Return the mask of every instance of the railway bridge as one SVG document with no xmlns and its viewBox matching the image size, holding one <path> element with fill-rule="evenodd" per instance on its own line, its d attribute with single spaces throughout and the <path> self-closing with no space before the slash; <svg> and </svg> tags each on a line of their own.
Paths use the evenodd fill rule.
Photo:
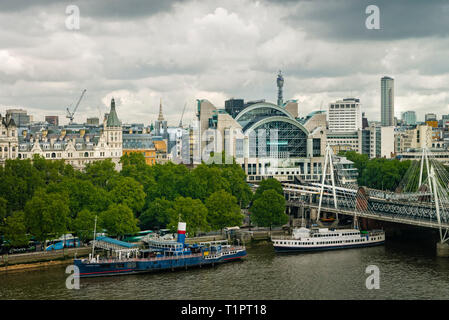
<svg viewBox="0 0 449 320">
<path fill-rule="evenodd" d="M 326 149 L 325 164 L 323 168 L 321 183 L 297 184 L 283 183 L 284 194 L 289 208 L 298 207 L 303 213 L 305 209 L 310 212 L 310 219 L 319 222 L 325 215 L 334 217 L 338 223 L 340 215 L 353 217 L 354 224 L 358 228 L 358 219 L 361 218 L 413 226 L 420 228 L 431 228 L 439 231 L 440 240 L 437 244 L 437 256 L 449 256 L 449 176 L 447 168 L 439 161 L 432 157 L 428 150 L 423 149 L 421 161 L 414 161 L 405 175 L 396 192 L 373 189 L 361 186 L 340 183 L 333 167 L 332 150 L 328 145 Z"/>
</svg>

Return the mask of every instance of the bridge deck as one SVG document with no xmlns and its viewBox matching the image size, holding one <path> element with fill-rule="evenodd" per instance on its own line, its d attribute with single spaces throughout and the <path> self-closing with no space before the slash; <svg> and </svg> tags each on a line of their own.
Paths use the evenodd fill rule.
<svg viewBox="0 0 449 320">
<path fill-rule="evenodd" d="M 354 216 L 355 214 L 359 217 L 363 217 L 378 220 L 391 222 L 411 225 L 430 228 L 439 229 L 439 225 L 437 221 L 426 219 L 415 218 L 396 215 L 389 215 L 378 213 L 367 212 L 337 208 L 322 205 L 320 209 L 329 212 L 347 215 Z M 310 208 L 314 208 L 318 210 L 318 205 L 314 203 L 310 203 L 293 201 L 288 201 L 288 204 L 294 206 L 304 206 Z M 449 229 L 449 223 L 441 223 L 442 228 L 446 228 Z"/>
</svg>

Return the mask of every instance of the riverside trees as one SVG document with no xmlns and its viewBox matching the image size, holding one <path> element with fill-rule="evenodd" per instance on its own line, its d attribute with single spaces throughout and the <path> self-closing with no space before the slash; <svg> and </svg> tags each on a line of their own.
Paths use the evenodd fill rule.
<svg viewBox="0 0 449 320">
<path fill-rule="evenodd" d="M 285 199 L 283 195 L 283 190 L 280 182 L 272 178 L 262 181 L 256 191 L 252 205 L 250 209 L 252 222 L 261 227 L 270 227 L 270 229 L 274 226 L 279 226 L 288 223 L 288 217 L 285 211 Z"/>
<path fill-rule="evenodd" d="M 393 191 L 397 188 L 411 164 L 411 160 L 402 161 L 395 159 L 391 159 L 379 158 L 369 159 L 368 155 L 363 154 L 359 154 L 354 151 L 347 151 L 341 154 L 354 163 L 354 167 L 358 169 L 358 183 L 360 186 L 364 186 L 376 189 Z"/>
<path fill-rule="evenodd" d="M 184 166 L 171 163 L 148 166 L 142 154 L 133 153 L 122 157 L 122 169 L 119 173 L 109 159 L 88 164 L 84 171 L 78 171 L 61 161 L 51 161 L 37 156 L 30 160 L 7 160 L 5 166 L 0 168 L 0 234 L 8 238 L 13 233 L 18 235 L 17 242 L 24 241 L 26 234 L 42 241 L 55 238 L 69 231 L 74 232 L 85 240 L 92 238 L 94 217 L 98 216 L 97 227 L 117 236 L 138 231 L 139 226 L 143 228 L 159 228 L 170 227 L 175 229 L 179 216 L 186 221 L 192 232 L 212 230 L 219 230 L 225 226 L 241 224 L 243 217 L 239 208 L 246 208 L 252 198 L 252 192 L 245 180 L 245 174 L 239 165 L 233 164 L 226 165 L 202 164 L 191 171 Z"/>
</svg>

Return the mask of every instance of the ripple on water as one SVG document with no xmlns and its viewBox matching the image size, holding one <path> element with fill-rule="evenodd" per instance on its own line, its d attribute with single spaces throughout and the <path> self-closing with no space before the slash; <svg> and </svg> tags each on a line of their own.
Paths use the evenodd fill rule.
<svg viewBox="0 0 449 320">
<path fill-rule="evenodd" d="M 0 299 L 252 299 L 445 299 L 449 298 L 449 259 L 435 257 L 431 248 L 390 243 L 385 246 L 357 249 L 299 254 L 275 254 L 271 245 L 258 246 L 248 249 L 248 256 L 245 261 L 225 264 L 214 267 L 192 269 L 185 271 L 170 272 L 113 277 L 81 279 L 81 290 L 68 290 L 65 286 L 66 276 L 64 267 L 54 267 L 44 270 L 5 274 L 0 275 Z M 369 275 L 365 273 L 366 266 L 374 264 L 380 268 L 380 290 L 368 290 L 364 284 Z"/>
</svg>

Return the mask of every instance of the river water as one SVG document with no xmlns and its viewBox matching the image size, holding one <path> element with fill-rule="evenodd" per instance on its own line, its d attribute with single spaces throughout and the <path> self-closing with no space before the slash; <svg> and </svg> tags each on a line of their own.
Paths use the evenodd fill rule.
<svg viewBox="0 0 449 320">
<path fill-rule="evenodd" d="M 270 243 L 260 244 L 248 248 L 248 257 L 244 260 L 211 267 L 170 272 L 99 278 L 81 279 L 80 290 L 70 290 L 66 288 L 65 266 L 57 266 L 42 270 L 0 274 L 0 299 L 188 299 L 324 299 L 449 299 L 449 258 L 436 258 L 434 245 L 417 241 L 400 242 L 388 241 L 384 246 L 323 252 L 295 254 L 276 254 Z M 376 265 L 380 272 L 380 288 L 368 290 L 365 284 L 368 275 L 365 271 L 368 265 Z"/>
</svg>

